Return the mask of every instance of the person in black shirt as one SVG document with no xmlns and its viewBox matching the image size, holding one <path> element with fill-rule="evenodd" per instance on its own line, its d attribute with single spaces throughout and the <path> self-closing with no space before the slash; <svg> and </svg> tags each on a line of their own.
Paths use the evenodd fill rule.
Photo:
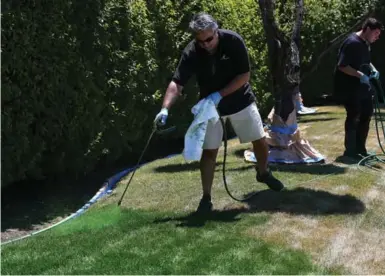
<svg viewBox="0 0 385 276">
<path fill-rule="evenodd" d="M 337 64 L 334 77 L 335 84 L 334 93 L 337 101 L 343 104 L 347 113 L 345 124 L 345 147 L 344 156 L 355 158 L 360 158 L 360 156 L 367 156 L 366 143 L 371 117 L 373 113 L 373 101 L 372 103 L 373 94 L 370 87 L 370 78 L 379 78 L 379 73 L 371 63 L 370 52 L 370 44 L 375 42 L 379 37 L 383 27 L 382 23 L 373 18 L 368 18 L 364 23 L 360 31 L 353 33 L 346 38 L 339 50 Z"/>
<path fill-rule="evenodd" d="M 268 146 L 265 140 L 265 135 L 261 118 L 255 102 L 255 97 L 249 84 L 250 68 L 248 53 L 244 41 L 240 35 L 230 30 L 219 29 L 217 23 L 209 14 L 201 13 L 195 15 L 190 23 L 190 29 L 195 39 L 188 44 L 183 52 L 172 80 L 168 86 L 163 102 L 161 111 L 156 115 L 155 122 L 164 125 L 167 118 L 169 109 L 179 95 L 191 76 L 195 74 L 200 90 L 199 98 L 211 99 L 217 107 L 220 116 L 229 119 L 241 143 L 251 142 L 257 159 L 257 181 L 267 184 L 271 189 L 279 191 L 284 188 L 283 184 L 273 176 L 268 167 Z M 218 149 L 222 143 L 223 130 L 220 121 L 215 124 L 208 122 L 200 165 L 203 194 L 197 212 L 212 210 L 211 195 L 211 188 L 213 180 Z"/>
</svg>

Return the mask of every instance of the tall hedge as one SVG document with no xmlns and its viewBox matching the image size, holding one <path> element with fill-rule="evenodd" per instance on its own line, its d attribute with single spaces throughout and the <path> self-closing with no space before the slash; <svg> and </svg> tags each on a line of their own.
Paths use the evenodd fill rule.
<svg viewBox="0 0 385 276">
<path fill-rule="evenodd" d="M 258 2 L 253 0 L 217 0 L 213 1 L 183 0 L 113 0 L 51 1 L 37 0 L 33 1 L 9 1 L 2 5 L 2 134 L 2 186 L 24 179 L 43 179 L 51 175 L 67 174 L 71 175 L 82 174 L 94 169 L 97 164 L 112 162 L 124 156 L 132 160 L 136 159 L 151 128 L 153 118 L 160 106 L 165 89 L 171 77 L 181 51 L 191 38 L 187 31 L 188 23 L 194 13 L 203 10 L 210 12 L 217 18 L 223 28 L 233 29 L 244 37 L 249 50 L 252 64 L 252 85 L 263 115 L 271 108 L 265 40 L 259 14 Z M 380 1 L 373 0 L 337 0 L 327 1 L 305 0 L 306 13 L 303 30 L 303 65 L 320 52 L 325 43 L 352 25 L 369 7 Z M 197 86 L 191 81 L 179 103 L 171 111 L 170 124 L 187 125 L 192 119 L 190 109 L 197 99 Z M 276 12 L 284 27 L 289 29 L 293 0 Z M 181 137 L 184 133 L 180 131 L 174 135 Z M 319 85 L 315 83 L 308 90 Z"/>
</svg>

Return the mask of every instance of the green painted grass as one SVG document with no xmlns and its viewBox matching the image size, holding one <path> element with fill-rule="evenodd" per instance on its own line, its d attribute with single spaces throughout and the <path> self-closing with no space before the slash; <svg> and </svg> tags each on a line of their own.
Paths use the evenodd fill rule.
<svg viewBox="0 0 385 276">
<path fill-rule="evenodd" d="M 250 217 L 244 214 L 215 214 L 208 218 L 195 219 L 187 214 L 179 214 L 142 211 L 129 209 L 121 211 L 118 207 L 111 206 L 100 209 L 94 209 L 83 216 L 51 231 L 18 243 L 2 248 L 2 274 L 168 274 L 295 274 L 322 273 L 326 271 L 315 266 L 304 252 L 270 244 L 258 238 L 250 238 L 240 234 L 247 226 L 264 224 L 269 218 L 268 214 Z"/>
</svg>

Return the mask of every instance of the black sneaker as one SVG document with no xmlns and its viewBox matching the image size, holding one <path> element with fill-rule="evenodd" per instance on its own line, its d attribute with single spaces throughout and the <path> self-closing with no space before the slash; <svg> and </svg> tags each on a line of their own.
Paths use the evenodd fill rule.
<svg viewBox="0 0 385 276">
<path fill-rule="evenodd" d="M 373 152 L 361 151 L 363 152 L 358 152 L 358 154 L 361 158 L 368 157 L 376 154 Z"/>
<path fill-rule="evenodd" d="M 360 160 L 362 157 L 363 156 L 359 156 L 361 155 L 355 152 L 350 152 L 344 151 L 343 156 L 347 158 L 355 159 L 356 160 Z"/>
<path fill-rule="evenodd" d="M 280 191 L 284 189 L 285 188 L 282 182 L 273 176 L 270 170 L 268 170 L 266 174 L 261 175 L 257 169 L 257 171 L 256 180 L 259 182 L 265 183 L 269 188 L 275 191 Z"/>
<path fill-rule="evenodd" d="M 196 213 L 207 213 L 212 211 L 213 205 L 210 198 L 204 197 L 203 196 L 196 211 Z"/>
</svg>

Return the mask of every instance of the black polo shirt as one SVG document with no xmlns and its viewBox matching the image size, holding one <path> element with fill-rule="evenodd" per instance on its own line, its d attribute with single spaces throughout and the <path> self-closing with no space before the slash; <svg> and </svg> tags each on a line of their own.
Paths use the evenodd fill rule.
<svg viewBox="0 0 385 276">
<path fill-rule="evenodd" d="M 338 66 L 350 66 L 355 69 L 367 74 L 370 73 L 365 70 L 371 62 L 370 53 L 370 48 L 369 44 L 355 33 L 350 34 L 342 44 L 339 50 L 338 54 L 337 65 L 335 73 L 335 89 L 339 90 L 340 96 L 344 98 L 355 97 L 361 98 L 361 99 L 370 97 L 372 94 L 368 85 L 360 83 L 359 78 L 352 76 L 346 74 L 337 69 Z"/>
<path fill-rule="evenodd" d="M 231 82 L 236 76 L 250 71 L 250 64 L 247 50 L 244 42 L 241 36 L 232 31 L 220 29 L 218 31 L 219 37 L 219 41 L 216 53 L 210 54 L 205 50 L 194 40 L 189 43 L 184 50 L 176 70 L 173 77 L 173 81 L 184 87 L 192 75 L 195 74 L 200 90 L 200 99 L 205 97 L 214 92 L 221 90 Z M 255 97 L 248 82 L 236 91 L 222 99 L 218 106 L 219 111 L 221 115 L 228 115 L 236 113 L 240 111 L 255 101 Z"/>
</svg>

